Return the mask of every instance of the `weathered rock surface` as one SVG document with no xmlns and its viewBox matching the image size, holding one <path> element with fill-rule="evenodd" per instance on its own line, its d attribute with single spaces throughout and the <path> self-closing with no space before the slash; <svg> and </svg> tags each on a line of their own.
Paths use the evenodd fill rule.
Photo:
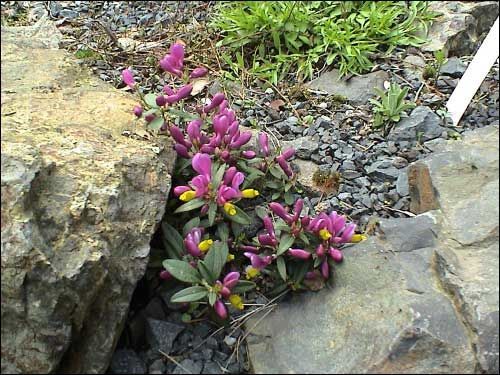
<svg viewBox="0 0 500 375">
<path fill-rule="evenodd" d="M 357 76 L 354 76 L 345 81 L 345 77 L 340 78 L 339 71 L 335 69 L 324 73 L 319 77 L 308 84 L 313 89 L 321 90 L 326 92 L 329 94 L 334 94 L 346 97 L 352 104 L 357 105 L 366 104 L 370 98 L 375 96 L 374 88 L 384 89 L 383 83 L 389 79 L 388 74 L 382 70 Z"/>
<path fill-rule="evenodd" d="M 467 134 L 462 141 L 445 141 L 434 146 L 437 152 L 424 161 L 429 167 L 433 185 L 437 188 L 440 209 L 405 219 L 380 220 L 380 232 L 366 241 L 344 250 L 345 261 L 334 270 L 334 288 L 292 296 L 291 301 L 283 302 L 254 328 L 248 339 L 250 359 L 255 373 L 498 373 L 499 289 L 498 198 L 498 126 L 491 126 Z M 253 327 L 260 317 L 255 317 L 246 327 Z"/>
<path fill-rule="evenodd" d="M 438 2 L 431 2 L 430 9 L 441 14 L 433 23 L 429 29 L 428 34 L 428 38 L 429 42 L 422 47 L 423 51 L 434 51 L 443 49 L 448 56 L 460 56 L 473 54 L 483 33 L 488 32 L 491 27 L 498 16 L 499 8 L 498 2 L 494 1 L 440 1 Z"/>
<path fill-rule="evenodd" d="M 83 70 L 67 52 L 56 49 L 58 36 L 39 25 L 34 28 L 2 28 L 1 57 L 2 110 L 1 143 L 1 258 L 1 292 L 2 304 L 1 321 L 2 373 L 103 373 L 107 367 L 119 336 L 136 282 L 144 273 L 148 260 L 150 239 L 163 215 L 170 184 L 170 172 L 175 159 L 169 141 L 143 141 L 122 136 L 122 131 L 135 125 L 131 109 L 135 102 L 131 97 L 112 88 Z"/>
<path fill-rule="evenodd" d="M 424 106 L 418 106 L 413 110 L 409 116 L 404 118 L 398 123 L 394 127 L 389 134 L 388 140 L 397 141 L 397 142 L 406 141 L 415 142 L 418 140 L 425 142 L 439 137 L 445 129 L 445 128 L 441 126 L 442 122 L 441 118 L 428 107 Z"/>
</svg>

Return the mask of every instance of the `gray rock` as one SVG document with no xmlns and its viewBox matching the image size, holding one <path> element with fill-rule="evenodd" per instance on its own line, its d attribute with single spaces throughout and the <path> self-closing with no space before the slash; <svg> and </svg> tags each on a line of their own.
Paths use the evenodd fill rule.
<svg viewBox="0 0 500 375">
<path fill-rule="evenodd" d="M 177 325 L 166 321 L 162 321 L 149 318 L 148 317 L 147 322 L 146 339 L 149 345 L 153 348 L 159 349 L 166 353 L 166 354 L 170 354 L 172 347 L 174 341 L 181 331 L 185 330 L 183 326 Z"/>
<path fill-rule="evenodd" d="M 407 172 L 408 171 L 404 170 L 399 175 L 396 182 L 396 190 L 400 196 L 405 196 L 409 195 L 409 189 Z"/>
<path fill-rule="evenodd" d="M 146 374 L 147 370 L 146 366 L 142 360 L 135 351 L 131 350 L 124 349 L 120 349 L 115 351 L 112 357 L 109 369 L 110 373 L 115 374 Z"/>
<path fill-rule="evenodd" d="M 159 360 L 155 360 L 149 367 L 149 369 L 150 373 L 154 371 L 160 374 L 164 373 L 166 369 L 165 362 L 161 359 L 157 359 Z"/>
<path fill-rule="evenodd" d="M 405 158 L 396 156 L 392 160 L 392 165 L 397 168 L 400 169 L 405 167 L 408 165 L 408 161 Z"/>
<path fill-rule="evenodd" d="M 224 373 L 221 368 L 218 364 L 212 361 L 209 361 L 204 364 L 203 374 L 224 374 Z"/>
<path fill-rule="evenodd" d="M 123 136 L 122 131 L 132 128 L 134 119 L 130 112 L 137 100 L 104 83 L 78 64 L 70 53 L 57 49 L 60 34 L 52 23 L 39 23 L 34 27 L 2 28 L 1 48 L 2 114 L 1 160 L 2 202 L 2 315 L 1 320 L 2 342 L 2 373 L 103 373 L 108 366 L 125 322 L 131 297 L 137 282 L 144 274 L 148 261 L 151 238 L 163 216 L 170 187 L 170 173 L 176 158 L 169 139 L 139 140 Z M 67 111 L 72 106 L 79 110 Z"/>
<path fill-rule="evenodd" d="M 372 238 L 344 251 L 345 259 L 341 266 L 335 268 L 335 287 L 315 293 L 307 293 L 293 296 L 290 301 L 283 302 L 258 325 L 248 339 L 249 357 L 255 373 L 428 373 L 440 368 L 450 372 L 474 372 L 474 357 L 468 339 L 468 333 L 455 313 L 453 303 L 434 287 L 432 262 L 434 250 L 430 248 L 422 248 L 400 253 L 387 253 L 387 247 L 398 248 L 402 236 L 391 237 L 386 238 Z M 392 234 L 400 224 L 400 231 L 408 230 L 406 221 L 412 222 L 413 218 L 395 222 Z M 255 324 L 257 317 L 248 324 Z"/>
<path fill-rule="evenodd" d="M 440 74 L 443 75 L 449 76 L 455 78 L 459 78 L 462 76 L 466 69 L 466 65 L 457 57 L 450 57 L 445 64 L 443 64 L 440 70 Z"/>
<path fill-rule="evenodd" d="M 368 175 L 376 181 L 381 181 L 379 182 L 388 181 L 392 181 L 397 179 L 400 173 L 398 169 L 392 166 L 391 160 L 380 160 L 373 163 L 369 166 L 365 168 Z"/>
<path fill-rule="evenodd" d="M 190 359 L 184 359 L 183 361 L 179 363 L 181 365 L 176 367 L 173 373 L 174 374 L 199 374 L 203 371 L 203 366 L 201 362 L 196 361 L 196 362 Z"/>
<path fill-rule="evenodd" d="M 77 12 L 73 10 L 63 9 L 65 10 L 61 10 L 60 15 L 62 17 L 68 18 L 69 19 L 73 19 L 77 17 L 78 17 L 78 12 Z"/>
<path fill-rule="evenodd" d="M 346 81 L 344 76 L 344 78 L 339 79 L 339 71 L 335 69 L 324 73 L 319 77 L 308 84 L 311 88 L 319 90 L 325 91 L 329 94 L 341 95 L 347 98 L 352 104 L 357 105 L 365 104 L 375 95 L 374 88 L 378 88 L 383 89 L 383 83 L 389 79 L 388 74 L 382 70 L 366 74 L 359 76 L 355 76 Z"/>
<path fill-rule="evenodd" d="M 404 118 L 393 128 L 389 134 L 388 139 L 396 142 L 407 141 L 411 141 L 416 142 L 418 139 L 424 142 L 432 139 L 440 137 L 445 128 L 441 126 L 442 121 L 440 117 L 432 111 L 429 107 L 423 106 L 419 106 L 414 109 L 408 117 Z"/>
<path fill-rule="evenodd" d="M 429 9 L 441 14 L 438 18 L 433 21 L 429 29 L 427 38 L 428 42 L 421 47 L 425 51 L 431 51 L 444 50 L 448 56 L 457 56 L 470 55 L 474 53 L 481 35 L 490 29 L 498 15 L 499 4 L 495 1 L 468 2 L 446 1 L 432 2 Z"/>
<path fill-rule="evenodd" d="M 499 352 L 498 343 L 499 321 L 499 221 L 499 129 L 497 125 L 475 130 L 465 134 L 461 141 L 447 141 L 436 145 L 434 153 L 422 161 L 428 165 L 431 173 L 432 182 L 438 192 L 439 203 L 445 217 L 443 230 L 446 234 L 437 253 L 437 267 L 443 287 L 453 296 L 470 332 L 480 371 L 487 373 L 499 373 Z"/>
<path fill-rule="evenodd" d="M 282 142 L 284 148 L 292 147 L 296 149 L 295 155 L 300 158 L 306 160 L 310 159 L 312 154 L 318 151 L 319 147 L 318 142 L 313 141 L 310 136 L 301 137 L 297 138 L 292 141 L 286 141 Z"/>
</svg>

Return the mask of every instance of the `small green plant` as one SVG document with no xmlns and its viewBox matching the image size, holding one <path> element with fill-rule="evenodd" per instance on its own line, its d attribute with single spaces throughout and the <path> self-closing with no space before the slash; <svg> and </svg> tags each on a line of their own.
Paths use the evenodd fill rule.
<svg viewBox="0 0 500 375">
<path fill-rule="evenodd" d="M 446 62 L 447 59 L 443 50 L 438 50 L 433 53 L 434 57 L 434 61 L 426 65 L 422 74 L 423 78 L 426 80 L 433 79 L 434 83 L 436 83 L 439 76 L 442 65 Z"/>
<path fill-rule="evenodd" d="M 90 49 L 81 49 L 75 52 L 75 57 L 78 59 L 92 59 L 96 60 L 101 59 L 101 58 L 100 54 Z"/>
<path fill-rule="evenodd" d="M 408 87 L 401 88 L 398 84 L 391 83 L 387 92 L 384 91 L 377 88 L 375 90 L 381 100 L 370 99 L 370 102 L 374 105 L 373 110 L 374 114 L 373 123 L 373 128 L 378 128 L 383 127 L 385 133 L 389 125 L 397 123 L 405 113 L 405 111 L 414 108 L 415 104 L 404 100 L 408 93 Z"/>
<path fill-rule="evenodd" d="M 238 1 L 220 3 L 211 23 L 217 32 L 223 35 L 217 46 L 227 46 L 227 51 L 221 55 L 235 77 L 243 71 L 275 84 L 290 74 L 296 75 L 299 80 L 310 78 L 319 70 L 332 65 L 339 68 L 341 75 L 349 73 L 358 74 L 368 71 L 372 66 L 373 55 L 377 53 L 389 54 L 398 46 L 419 46 L 424 40 L 417 35 L 422 31 L 426 31 L 429 22 L 436 16 L 427 9 L 427 2 L 417 1 L 412 2 L 368 1 L 277 1 L 271 2 Z"/>
</svg>

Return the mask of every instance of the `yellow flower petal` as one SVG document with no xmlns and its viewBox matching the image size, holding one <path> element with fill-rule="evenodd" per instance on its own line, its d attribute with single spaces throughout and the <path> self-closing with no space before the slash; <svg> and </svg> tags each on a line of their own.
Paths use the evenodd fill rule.
<svg viewBox="0 0 500 375">
<path fill-rule="evenodd" d="M 242 299 L 239 295 L 233 294 L 229 296 L 229 300 L 232 305 L 236 308 L 240 310 L 243 310 L 244 308 L 243 304 Z"/>
<path fill-rule="evenodd" d="M 241 191 L 243 199 L 244 198 L 254 198 L 258 196 L 259 195 L 259 191 L 254 189 L 246 189 Z"/>
<path fill-rule="evenodd" d="M 326 241 L 327 240 L 332 236 L 330 232 L 326 229 L 321 229 L 319 232 L 320 238 Z"/>
<path fill-rule="evenodd" d="M 257 269 L 251 266 L 246 269 L 246 278 L 249 279 L 253 278 L 260 274 L 260 271 Z"/>
<path fill-rule="evenodd" d="M 200 251 L 204 252 L 208 251 L 212 244 L 213 244 L 213 240 L 210 239 L 206 239 L 208 240 L 201 241 L 198 246 L 198 247 L 200 250 Z"/>
<path fill-rule="evenodd" d="M 233 254 L 228 254 L 226 261 L 228 262 L 233 260 L 235 259 L 235 255 Z"/>
<path fill-rule="evenodd" d="M 350 242 L 353 243 L 357 243 L 363 241 L 367 239 L 367 236 L 362 234 L 354 234 Z"/>
<path fill-rule="evenodd" d="M 223 207 L 225 211 L 228 215 L 232 216 L 236 215 L 236 211 L 235 207 L 232 203 L 226 202 Z"/>
<path fill-rule="evenodd" d="M 179 199 L 182 201 L 187 202 L 195 198 L 196 192 L 192 190 L 188 190 L 180 195 Z"/>
</svg>

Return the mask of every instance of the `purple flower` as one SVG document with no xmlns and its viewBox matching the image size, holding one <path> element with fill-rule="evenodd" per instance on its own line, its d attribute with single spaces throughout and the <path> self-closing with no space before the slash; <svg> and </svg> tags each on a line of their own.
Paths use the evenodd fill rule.
<svg viewBox="0 0 500 375">
<path fill-rule="evenodd" d="M 281 168 L 288 177 L 292 177 L 293 173 L 292 169 L 291 168 L 288 164 L 283 155 L 281 155 L 276 157 L 276 160 Z"/>
<path fill-rule="evenodd" d="M 338 263 L 342 262 L 343 258 L 343 256 L 342 252 L 338 249 L 334 248 L 330 248 L 329 250 L 329 254 L 332 259 L 336 262 Z"/>
<path fill-rule="evenodd" d="M 129 68 L 122 71 L 122 78 L 124 83 L 131 88 L 133 88 L 134 87 L 136 83 L 134 78 L 132 70 Z"/>
<path fill-rule="evenodd" d="M 238 134 L 237 135 L 237 136 L 233 138 L 232 142 L 230 144 L 230 148 L 234 149 L 238 149 L 239 148 L 250 141 L 252 135 L 250 131 L 249 131 Z"/>
<path fill-rule="evenodd" d="M 287 224 L 291 224 L 293 221 L 293 217 L 289 214 L 288 213 L 282 205 L 276 202 L 273 202 L 269 204 L 269 208 L 278 216 L 284 220 Z"/>
<path fill-rule="evenodd" d="M 328 279 L 329 277 L 329 267 L 327 259 L 325 258 L 322 263 L 320 267 L 321 273 L 324 279 Z"/>
<path fill-rule="evenodd" d="M 197 67 L 199 68 L 195 68 L 191 73 L 189 77 L 192 78 L 199 78 L 204 76 L 208 73 L 208 69 L 204 67 Z"/>
<path fill-rule="evenodd" d="M 143 108 L 140 106 L 138 105 L 134 107 L 133 112 L 135 116 L 140 117 L 141 117 L 141 116 L 143 112 Z"/>
<path fill-rule="evenodd" d="M 245 252 L 244 255 L 250 259 L 252 267 L 255 269 L 260 270 L 264 268 L 270 264 L 272 260 L 272 256 L 266 256 L 260 257 L 262 256 L 249 252 Z"/>
<path fill-rule="evenodd" d="M 164 280 L 168 280 L 172 278 L 172 275 L 166 270 L 164 270 L 160 272 L 159 277 Z"/>
<path fill-rule="evenodd" d="M 258 134 L 259 151 L 262 155 L 266 157 L 269 156 L 270 151 L 269 150 L 269 145 L 268 136 L 266 133 L 262 132 Z"/>
<path fill-rule="evenodd" d="M 256 157 L 256 153 L 254 151 L 250 150 L 245 150 L 247 151 L 244 151 L 240 154 L 246 159 L 252 159 Z"/>
<path fill-rule="evenodd" d="M 190 254 L 195 257 L 199 257 L 203 254 L 201 250 L 199 248 L 199 244 L 200 244 L 203 232 L 203 228 L 199 227 L 195 227 L 187 234 L 184 240 L 184 245 L 186 249 L 189 253 Z"/>
<path fill-rule="evenodd" d="M 224 277 L 223 281 L 223 285 L 229 289 L 230 290 L 237 284 L 240 278 L 240 273 L 238 272 L 230 272 Z"/>
<path fill-rule="evenodd" d="M 311 254 L 311 253 L 301 249 L 289 249 L 288 252 L 291 256 L 296 258 L 305 260 L 306 259 L 310 258 Z"/>
<path fill-rule="evenodd" d="M 218 316 L 223 319 L 226 319 L 228 314 L 227 309 L 224 303 L 219 299 L 215 300 L 214 309 Z"/>
<path fill-rule="evenodd" d="M 170 96 L 175 94 L 175 91 L 167 85 L 166 84 L 163 88 L 163 92 Z"/>
<path fill-rule="evenodd" d="M 192 166 L 194 170 L 209 181 L 211 180 L 211 171 L 212 163 L 209 155 L 203 154 L 201 153 L 197 153 L 193 158 L 192 162 Z"/>
<path fill-rule="evenodd" d="M 152 122 L 156 117 L 154 114 L 149 114 L 145 116 L 145 121 L 148 123 Z"/>
<path fill-rule="evenodd" d="M 182 87 L 178 90 L 176 94 L 178 98 L 178 100 L 181 100 L 187 98 L 190 94 L 193 88 L 193 84 L 189 84 Z"/>
<path fill-rule="evenodd" d="M 210 112 L 212 110 L 220 104 L 221 104 L 225 97 L 223 93 L 216 93 L 212 98 L 211 102 L 203 108 L 203 112 L 206 113 Z"/>
<path fill-rule="evenodd" d="M 156 98 L 156 104 L 159 106 L 165 106 L 167 102 L 166 98 L 164 97 L 166 96 L 161 95 L 157 97 Z"/>
<path fill-rule="evenodd" d="M 244 251 L 244 252 L 248 252 L 257 253 L 259 250 L 259 248 L 255 246 L 247 245 L 240 245 L 240 249 Z"/>
<path fill-rule="evenodd" d="M 170 49 L 170 53 L 160 60 L 160 65 L 162 69 L 168 72 L 181 78 L 182 74 L 184 55 L 184 45 L 177 43 L 172 45 Z"/>
</svg>

